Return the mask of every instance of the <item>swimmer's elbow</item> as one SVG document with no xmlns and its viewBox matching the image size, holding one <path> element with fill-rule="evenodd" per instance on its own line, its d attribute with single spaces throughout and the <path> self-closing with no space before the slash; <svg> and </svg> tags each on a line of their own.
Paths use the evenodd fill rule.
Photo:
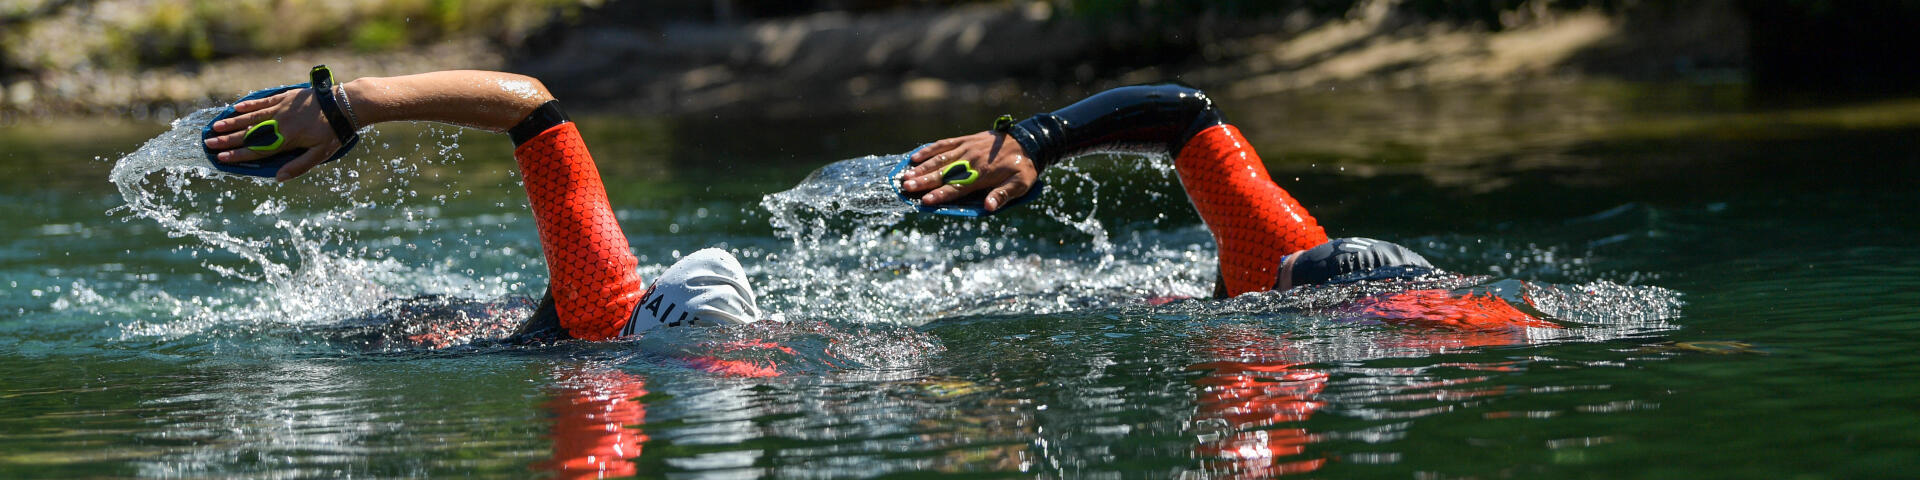
<svg viewBox="0 0 1920 480">
<path fill-rule="evenodd" d="M 564 119 L 564 115 L 558 114 L 558 106 L 547 107 L 556 100 L 543 82 L 532 76 L 509 73 L 499 73 L 492 83 L 498 87 L 497 98 L 504 99 L 505 111 L 513 113 L 511 117 L 496 119 L 497 123 L 495 130 L 508 132 L 517 147 Z"/>
<path fill-rule="evenodd" d="M 499 83 L 503 91 L 516 99 L 516 106 L 525 111 L 531 111 L 539 106 L 555 99 L 551 92 L 538 78 L 521 74 L 503 73 L 504 77 Z"/>
<path fill-rule="evenodd" d="M 548 101 L 553 101 L 555 98 L 545 85 L 538 78 L 522 75 L 530 84 L 535 93 L 535 100 L 539 103 L 543 104 Z"/>
</svg>

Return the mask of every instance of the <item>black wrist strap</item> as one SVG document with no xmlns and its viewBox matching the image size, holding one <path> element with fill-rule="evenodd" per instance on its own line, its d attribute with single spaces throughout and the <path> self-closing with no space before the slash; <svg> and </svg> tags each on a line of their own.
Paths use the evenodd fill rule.
<svg viewBox="0 0 1920 480">
<path fill-rule="evenodd" d="M 553 127 L 571 121 L 558 106 L 558 100 L 551 100 L 538 107 L 525 118 L 508 131 L 510 137 L 516 147 L 536 137 L 540 134 Z"/>
<path fill-rule="evenodd" d="M 357 139 L 358 134 L 336 103 L 333 94 L 334 78 L 329 68 L 323 64 L 314 66 L 310 73 L 310 84 L 315 98 L 331 128 L 343 145 L 349 144 L 351 140 Z"/>
</svg>

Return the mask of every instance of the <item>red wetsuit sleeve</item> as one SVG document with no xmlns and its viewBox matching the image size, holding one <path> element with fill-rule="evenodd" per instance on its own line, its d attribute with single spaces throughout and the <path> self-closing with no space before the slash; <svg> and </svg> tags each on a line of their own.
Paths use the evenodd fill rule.
<svg viewBox="0 0 1920 480">
<path fill-rule="evenodd" d="M 642 281 L 636 270 L 637 261 L 613 214 L 604 185 L 575 125 L 569 121 L 550 128 L 515 149 L 515 156 L 523 176 L 550 275 L 551 291 L 561 327 L 575 338 L 595 340 L 618 337 L 641 297 Z"/>
<path fill-rule="evenodd" d="M 1237 128 L 1231 125 L 1219 125 L 1204 129 L 1191 138 L 1179 152 L 1175 164 L 1183 187 L 1215 239 L 1219 253 L 1219 267 L 1228 297 L 1273 289 L 1283 256 L 1328 242 L 1325 231 L 1301 204 L 1272 180 L 1259 157 Z"/>
</svg>

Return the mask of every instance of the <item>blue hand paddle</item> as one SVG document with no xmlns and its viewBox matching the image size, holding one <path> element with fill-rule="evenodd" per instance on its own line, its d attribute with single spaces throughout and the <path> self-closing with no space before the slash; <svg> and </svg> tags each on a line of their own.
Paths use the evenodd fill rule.
<svg viewBox="0 0 1920 480">
<path fill-rule="evenodd" d="M 994 214 L 1031 201 L 1039 196 L 1044 190 L 1045 182 L 1037 179 L 1030 190 L 1023 195 L 1004 203 L 998 211 L 987 211 L 984 201 L 991 189 L 979 191 L 961 198 L 949 201 L 939 205 L 923 205 L 917 200 L 917 196 L 910 196 L 902 190 L 898 180 L 901 173 L 911 166 L 911 159 L 918 152 L 932 144 L 927 144 L 918 147 L 904 155 L 899 164 L 893 169 L 888 178 L 893 179 L 896 193 L 899 199 L 921 212 L 960 217 L 980 217 Z M 979 172 L 972 167 L 970 161 L 963 160 L 949 164 L 943 170 L 942 177 L 948 184 L 963 185 L 969 184 L 978 179 Z"/>
<path fill-rule="evenodd" d="M 208 160 L 215 169 L 228 173 L 268 178 L 274 178 L 280 168 L 306 152 L 304 147 L 284 151 L 265 158 L 248 162 L 224 163 L 217 159 L 216 152 L 204 146 L 204 141 L 219 135 L 213 128 L 213 124 L 221 120 L 235 116 L 237 112 L 231 104 L 204 126 L 202 135 L 203 149 Z M 284 140 L 276 120 L 270 120 L 249 127 L 243 141 L 246 148 L 258 151 L 270 151 L 278 148 Z M 293 89 L 308 88 L 310 84 L 303 83 L 260 90 L 249 94 L 234 103 L 270 97 Z M 345 156 L 357 143 L 359 138 L 356 134 L 350 138 L 331 156 L 321 163 L 332 162 Z"/>
</svg>

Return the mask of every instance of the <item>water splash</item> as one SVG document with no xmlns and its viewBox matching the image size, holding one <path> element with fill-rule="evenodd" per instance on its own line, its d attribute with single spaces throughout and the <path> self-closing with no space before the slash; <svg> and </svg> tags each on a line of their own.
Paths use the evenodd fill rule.
<svg viewBox="0 0 1920 480">
<path fill-rule="evenodd" d="M 221 110 L 204 109 L 175 120 L 167 130 L 116 162 L 109 175 L 126 203 L 109 211 L 127 221 L 153 221 L 170 237 L 188 240 L 172 248 L 215 274 L 213 294 L 175 295 L 148 285 L 139 289 L 147 305 L 119 306 L 80 302 L 70 307 L 125 310 L 149 318 L 122 325 L 122 337 L 175 338 L 204 333 L 243 337 L 284 327 L 324 324 L 372 309 L 385 300 L 407 295 L 448 294 L 463 297 L 502 297 L 519 286 L 517 270 L 486 278 L 451 263 L 420 263 L 395 256 L 427 246 L 445 252 L 464 247 L 472 258 L 484 253 L 515 257 L 513 247 L 491 247 L 489 240 L 431 238 L 434 230 L 470 225 L 440 216 L 439 207 L 467 192 L 461 189 L 423 199 L 413 181 L 432 175 L 421 170 L 458 161 L 458 129 L 427 128 L 413 145 L 422 155 L 380 158 L 393 148 L 370 129 L 356 158 L 315 169 L 301 182 L 282 184 L 267 179 L 222 173 L 210 167 L 200 145 L 200 129 Z M 363 231 L 388 237 L 373 245 L 358 239 Z M 361 166 L 379 169 L 379 175 L 361 175 Z"/>
<path fill-rule="evenodd" d="M 1202 295 L 1211 290 L 1211 255 L 1201 250 L 1207 239 L 1204 229 L 1135 232 L 1126 242 L 1115 242 L 1101 215 L 1101 198 L 1138 192 L 1101 192 L 1111 186 L 1078 167 L 1064 164 L 1048 172 L 1052 187 L 1041 200 L 989 218 L 961 218 L 919 214 L 899 199 L 890 172 L 905 154 L 851 158 L 822 167 L 791 189 L 765 196 L 761 203 L 777 236 L 786 243 L 784 252 L 759 252 L 761 262 L 750 262 L 750 273 L 770 279 L 764 288 L 778 305 L 805 317 L 916 325 L 935 318 L 998 312 L 1046 313 L 1163 295 Z M 1173 185 L 1169 167 L 1151 157 L 1134 157 L 1124 167 L 1139 174 L 1125 177 L 1158 179 L 1162 187 Z"/>
<path fill-rule="evenodd" d="M 160 201 L 164 196 L 185 194 L 197 179 L 239 178 L 217 173 L 206 161 L 199 137 L 202 127 L 221 112 L 221 108 L 208 108 L 172 121 L 169 130 L 144 143 L 140 148 L 116 162 L 109 175 L 109 180 L 116 185 L 126 204 L 113 210 L 158 223 L 173 237 L 194 237 L 210 245 L 235 253 L 261 268 L 262 274 L 250 275 L 229 269 L 217 269 L 221 274 L 256 280 L 280 279 L 290 274 L 288 266 L 270 259 L 264 251 L 271 243 L 261 239 L 239 237 L 223 229 L 207 228 L 212 219 L 183 212 L 179 207 Z M 147 190 L 147 176 L 157 173 L 162 177 L 154 191 Z M 263 203 L 254 209 L 256 213 L 272 211 L 277 207 L 270 203 Z M 223 203 L 233 197 L 229 192 L 215 197 L 214 201 Z M 258 178 L 254 183 L 264 185 L 272 183 Z"/>
<path fill-rule="evenodd" d="M 879 236 L 915 210 L 898 200 L 892 180 L 888 175 L 904 154 L 881 156 L 866 156 L 832 163 L 813 172 L 792 189 L 764 196 L 761 207 L 772 214 L 769 220 L 777 235 L 792 241 L 796 257 L 801 259 L 819 249 L 808 248 L 826 241 L 826 235 L 840 229 L 829 227 L 850 223 L 850 235 L 855 242 L 869 241 Z"/>
<path fill-rule="evenodd" d="M 1202 226 L 1127 225 L 1123 242 L 1114 242 L 1099 212 L 1117 194 L 1149 206 L 1180 199 L 1171 164 L 1154 156 L 1084 157 L 1049 170 L 1055 197 L 1019 208 L 1030 209 L 977 220 L 918 215 L 896 199 L 888 173 L 901 155 L 858 157 L 823 167 L 790 190 L 766 196 L 762 203 L 778 236 L 789 244 L 786 252 L 766 252 L 755 274 L 770 278 L 768 291 L 801 317 L 921 324 L 934 319 L 993 314 L 1039 314 L 1140 305 L 1149 298 L 1210 296 L 1216 265 L 1211 237 Z M 1188 313 L 1211 317 L 1278 314 L 1332 331 L 1347 328 L 1337 316 L 1319 315 L 1366 297 L 1406 289 L 1441 289 L 1501 299 L 1537 315 L 1577 326 L 1567 329 L 1536 329 L 1526 333 L 1531 341 L 1614 338 L 1673 328 L 1667 321 L 1678 317 L 1678 293 L 1656 287 L 1621 285 L 1599 279 L 1606 273 L 1592 270 L 1592 249 L 1558 245 L 1490 243 L 1461 238 L 1427 238 L 1407 241 L 1440 254 L 1437 258 L 1494 276 L 1444 275 L 1425 284 L 1363 283 L 1252 295 L 1221 302 L 1182 302 L 1206 305 Z M 1571 285 L 1509 279 L 1516 273 L 1560 280 L 1586 278 L 1589 283 Z M 1136 218 L 1142 205 L 1129 205 Z M 1088 237 L 1071 241 L 1073 231 Z"/>
<path fill-rule="evenodd" d="M 501 226 L 501 214 L 463 221 L 440 210 L 470 190 L 434 194 L 441 186 L 418 181 L 445 173 L 436 169 L 458 159 L 456 138 L 430 128 L 415 146 L 420 158 L 378 158 L 395 148 L 370 130 L 363 150 L 349 160 L 316 169 L 300 181 L 287 184 L 224 174 L 209 167 L 199 146 L 198 129 L 218 111 L 210 109 L 176 120 L 170 129 L 117 162 L 110 177 L 127 203 L 112 210 L 127 220 L 154 221 L 171 237 L 187 240 L 175 248 L 214 273 L 216 290 L 196 289 L 199 295 L 178 295 L 156 285 L 139 286 L 133 303 L 100 295 L 80 284 L 61 309 L 137 318 L 119 326 L 121 340 L 184 341 L 215 348 L 225 345 L 283 356 L 288 348 L 259 348 L 262 340 L 283 341 L 300 350 L 354 354 L 411 354 L 486 345 L 510 334 L 529 313 L 525 299 L 506 298 L 529 283 L 542 282 L 535 249 L 495 246 L 482 226 Z M 651 358 L 675 358 L 671 352 L 780 338 L 790 345 L 776 358 L 757 358 L 752 350 L 739 350 L 748 362 L 778 362 L 783 368 L 822 372 L 842 368 L 897 368 L 938 349 L 931 337 L 901 326 L 807 321 L 722 332 L 668 332 L 609 349 L 652 352 Z M 821 198 L 845 199 L 833 212 L 899 210 L 899 203 L 870 195 L 892 190 L 868 185 L 865 198 L 853 190 L 811 193 Z M 469 263 L 448 259 L 464 249 L 471 260 L 483 254 L 519 265 L 491 278 L 478 275 Z M 878 177 L 869 171 L 827 172 L 819 185 L 846 185 L 848 179 Z M 655 274 L 666 265 L 645 265 L 641 272 Z M 378 175 L 362 175 L 361 167 L 377 169 Z M 518 191 L 517 185 L 495 186 Z"/>
<path fill-rule="evenodd" d="M 860 327 L 894 329 L 942 319 L 988 315 L 1036 315 L 1140 306 L 1157 297 L 1209 297 L 1216 274 L 1212 240 L 1202 225 L 1160 225 L 1167 216 L 1150 210 L 1185 207 L 1169 163 L 1158 157 L 1089 157 L 1049 170 L 1052 189 L 1041 201 L 990 218 L 962 219 L 916 214 L 897 198 L 889 173 L 902 155 L 857 157 L 827 165 L 787 191 L 766 195 L 759 206 L 775 233 L 774 244 L 737 247 L 769 311 L 781 312 L 801 325 L 829 325 L 810 334 L 848 345 Z M 198 240 L 186 249 L 229 284 L 220 296 L 178 297 L 156 288 L 143 289 L 148 320 L 124 325 L 126 336 L 173 338 L 205 332 L 238 339 L 278 325 L 323 325 L 373 309 L 389 299 L 425 294 L 497 299 L 540 280 L 537 262 L 526 248 L 494 247 L 475 223 L 450 220 L 438 209 L 465 192 L 435 195 L 429 185 L 412 183 L 459 156 L 451 139 L 419 144 L 422 159 L 382 158 L 353 160 L 380 170 L 376 177 L 339 163 L 313 172 L 307 182 L 285 185 L 217 173 L 205 165 L 197 140 L 197 129 L 214 111 L 194 112 L 117 164 L 111 176 L 128 203 L 115 212 L 160 223 L 172 237 Z M 1642 318 L 1631 331 L 1660 331 L 1677 311 L 1659 299 L 1677 295 L 1648 287 L 1525 283 L 1480 285 L 1489 277 L 1456 277 L 1447 289 L 1479 289 L 1489 295 L 1536 295 L 1543 315 L 1576 323 L 1605 324 L 1624 318 Z M 1140 314 L 1150 316 L 1194 314 L 1214 318 L 1279 316 L 1328 338 L 1355 326 L 1321 314 L 1376 290 L 1354 286 L 1258 295 Z M 1493 267 L 1526 268 L 1533 264 L 1578 266 L 1553 270 L 1563 275 L 1592 278 L 1583 254 L 1558 246 L 1487 246 L 1441 239 L 1428 242 L 1465 259 L 1485 258 Z M 419 250 L 442 260 L 449 251 L 479 251 L 484 244 L 499 258 L 520 262 L 519 270 L 484 277 L 457 261 L 426 262 L 394 253 Z M 1540 340 L 1574 335 L 1592 339 L 1621 334 L 1603 328 L 1527 333 Z M 829 365 L 854 353 L 820 351 L 800 355 L 799 365 Z M 392 149 L 369 132 L 369 151 Z M 107 308 L 99 303 L 76 300 L 72 308 Z M 323 188 L 329 195 L 302 195 L 301 188 Z M 868 366 L 892 363 L 862 360 L 843 364 Z M 641 269 L 655 274 L 671 259 Z M 376 232 L 376 242 L 358 238 L 360 232 Z M 1568 292 L 1599 291 L 1599 297 Z"/>
</svg>

